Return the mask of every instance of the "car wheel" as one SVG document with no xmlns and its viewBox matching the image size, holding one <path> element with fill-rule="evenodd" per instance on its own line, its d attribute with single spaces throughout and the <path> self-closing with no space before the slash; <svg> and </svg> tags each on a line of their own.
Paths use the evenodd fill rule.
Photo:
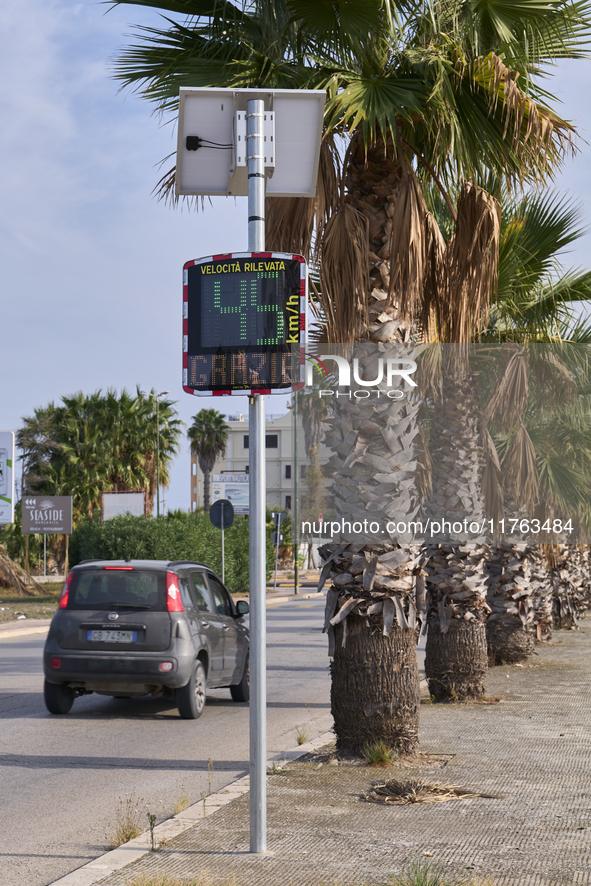
<svg viewBox="0 0 591 886">
<path fill-rule="evenodd" d="M 66 683 L 54 684 L 45 680 L 44 685 L 44 698 L 46 706 L 50 713 L 59 715 L 66 714 L 71 710 L 74 700 L 74 692 Z"/>
<path fill-rule="evenodd" d="M 249 656 L 247 655 L 245 663 L 244 670 L 240 683 L 230 686 L 231 695 L 233 700 L 237 702 L 248 702 L 250 695 L 249 666 Z"/>
<path fill-rule="evenodd" d="M 204 667 L 201 661 L 197 660 L 191 677 L 188 683 L 183 687 L 176 690 L 177 708 L 182 719 L 196 719 L 200 717 L 204 709 L 206 697 L 206 676 Z"/>
</svg>

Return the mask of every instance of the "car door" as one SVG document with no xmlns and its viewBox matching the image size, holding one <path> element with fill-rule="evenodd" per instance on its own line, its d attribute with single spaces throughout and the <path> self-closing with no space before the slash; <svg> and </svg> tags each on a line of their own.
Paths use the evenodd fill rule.
<svg viewBox="0 0 591 886">
<path fill-rule="evenodd" d="M 188 574 L 184 573 L 179 573 L 178 578 L 181 598 L 186 614 L 190 629 L 192 640 L 196 650 L 200 648 L 201 644 L 201 631 L 196 601 L 196 597 L 191 586 Z"/>
<path fill-rule="evenodd" d="M 199 620 L 202 635 L 206 641 L 209 658 L 208 683 L 213 686 L 223 684 L 224 656 L 224 627 L 214 607 L 204 572 L 200 570 L 190 570 L 189 575 L 191 582 L 191 588 Z"/>
<path fill-rule="evenodd" d="M 207 579 L 213 598 L 214 607 L 221 622 L 224 635 L 224 652 L 223 679 L 228 684 L 236 680 L 239 671 L 238 680 L 242 673 L 243 658 L 240 654 L 242 645 L 239 641 L 239 632 L 232 602 L 227 591 L 219 579 L 211 573 L 207 573 Z"/>
</svg>

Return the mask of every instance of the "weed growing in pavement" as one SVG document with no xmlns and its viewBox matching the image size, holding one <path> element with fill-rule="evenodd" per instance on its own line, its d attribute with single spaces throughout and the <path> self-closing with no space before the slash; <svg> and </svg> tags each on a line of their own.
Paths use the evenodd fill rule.
<svg viewBox="0 0 591 886">
<path fill-rule="evenodd" d="M 308 742 L 310 737 L 309 731 L 306 727 L 302 726 L 296 726 L 295 732 L 294 732 L 297 745 L 300 746 Z"/>
<path fill-rule="evenodd" d="M 394 750 L 383 741 L 369 742 L 363 747 L 363 756 L 367 764 L 371 766 L 385 766 L 392 765 L 396 760 L 398 756 L 395 750 Z"/>
<path fill-rule="evenodd" d="M 454 877 L 452 880 L 441 865 L 428 859 L 418 858 L 410 861 L 401 875 L 394 875 L 388 885 L 395 886 L 468 886 L 465 879 Z"/>
<path fill-rule="evenodd" d="M 156 815 L 147 811 L 147 816 L 149 823 L 150 831 L 151 847 L 151 851 L 154 852 L 155 850 L 154 831 L 156 820 Z"/>
<path fill-rule="evenodd" d="M 112 832 L 107 832 L 106 836 L 112 848 L 116 848 L 144 833 L 145 828 L 141 826 L 145 805 L 143 798 L 138 798 L 135 793 L 131 793 L 119 798 L 118 808 L 117 808 L 114 828 Z"/>
<path fill-rule="evenodd" d="M 177 815 L 184 811 L 188 808 L 190 804 L 190 800 L 188 794 L 183 794 L 175 800 L 173 810 L 173 814 Z"/>
</svg>

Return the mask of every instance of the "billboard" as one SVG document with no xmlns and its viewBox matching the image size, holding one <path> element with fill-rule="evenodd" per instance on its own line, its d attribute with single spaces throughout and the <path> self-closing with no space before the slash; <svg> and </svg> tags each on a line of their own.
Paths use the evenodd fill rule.
<svg viewBox="0 0 591 886">
<path fill-rule="evenodd" d="M 135 516 L 146 516 L 146 492 L 116 492 L 114 493 L 103 493 L 102 498 L 102 518 L 103 522 L 117 516 L 128 514 Z"/>
<path fill-rule="evenodd" d="M 14 463 L 15 435 L 13 431 L 0 431 L 0 524 L 14 523 Z"/>
<path fill-rule="evenodd" d="M 72 534 L 72 496 L 57 496 L 35 495 L 23 497 L 22 520 L 22 534 Z"/>
<path fill-rule="evenodd" d="M 235 473 L 227 472 L 229 473 L 212 473 L 211 500 L 226 499 L 230 501 L 234 509 L 234 513 L 238 515 L 247 515 L 249 512 L 249 478 L 248 474 L 239 472 Z"/>
</svg>

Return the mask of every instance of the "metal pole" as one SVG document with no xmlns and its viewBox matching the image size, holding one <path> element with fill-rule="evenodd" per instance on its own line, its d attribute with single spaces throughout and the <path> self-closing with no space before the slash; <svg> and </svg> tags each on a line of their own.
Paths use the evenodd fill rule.
<svg viewBox="0 0 591 886">
<path fill-rule="evenodd" d="M 266 561 L 265 552 L 266 538 L 265 515 L 266 468 L 265 461 L 265 400 L 263 395 L 256 394 L 249 396 L 249 508 L 250 602 L 251 606 L 250 621 L 250 681 L 251 693 L 249 713 L 250 723 L 250 852 L 255 853 L 266 853 L 267 796 L 266 791 Z M 247 106 L 248 230 L 248 252 L 263 252 L 265 247 L 265 179 L 263 141 L 264 125 L 263 121 L 264 105 L 263 100 L 249 100 Z"/>
<path fill-rule="evenodd" d="M 156 469 L 157 491 L 157 516 L 160 517 L 160 495 L 159 472 L 159 394 L 156 398 L 157 404 L 157 446 Z"/>
<path fill-rule="evenodd" d="M 43 575 L 46 576 L 46 535 L 44 532 L 43 537 L 43 550 L 44 564 L 44 568 Z"/>
<path fill-rule="evenodd" d="M 221 506 L 221 544 L 222 566 L 222 583 L 225 584 L 225 562 L 224 539 L 224 505 L 222 502 Z"/>
<path fill-rule="evenodd" d="M 298 430 L 298 392 L 294 390 L 293 401 L 294 431 L 294 491 L 293 514 L 292 535 L 294 547 L 294 593 L 299 594 L 299 534 L 298 481 L 298 448 L 297 444 Z"/>
<path fill-rule="evenodd" d="M 279 526 L 277 527 L 276 546 L 275 568 L 274 583 L 274 590 L 276 593 L 277 587 L 277 582 L 278 560 L 278 553 L 280 533 Z"/>
</svg>

